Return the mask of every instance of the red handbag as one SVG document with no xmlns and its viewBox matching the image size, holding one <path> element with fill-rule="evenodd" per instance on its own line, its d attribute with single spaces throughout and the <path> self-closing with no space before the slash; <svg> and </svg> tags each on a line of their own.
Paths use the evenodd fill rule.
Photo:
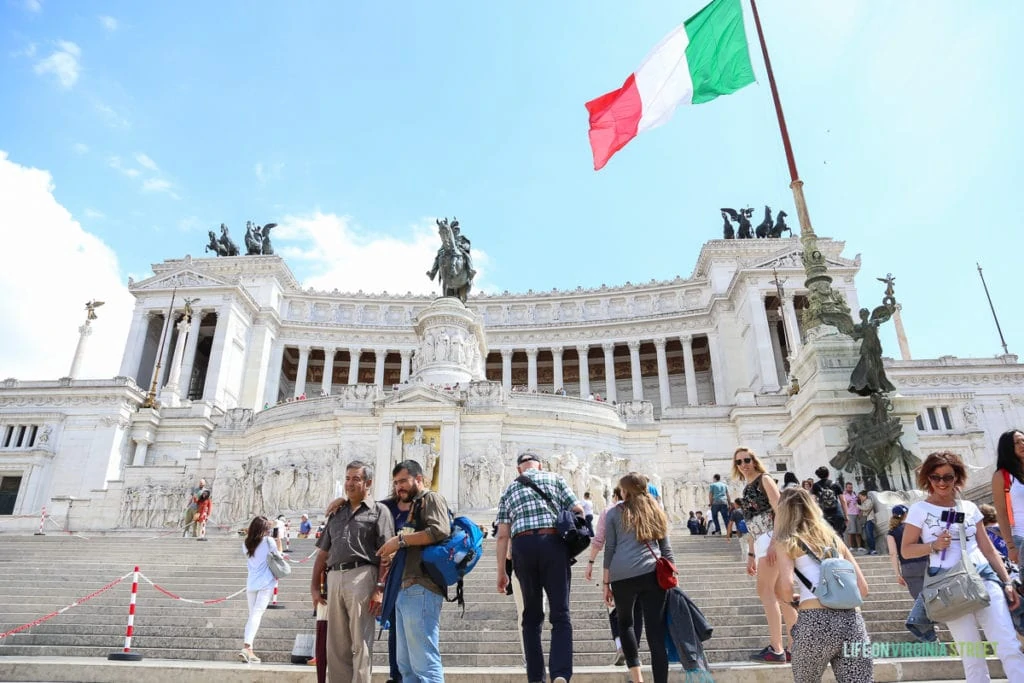
<svg viewBox="0 0 1024 683">
<path fill-rule="evenodd" d="M 660 557 L 655 554 L 649 543 L 644 542 L 653 556 L 656 557 L 655 572 L 658 585 L 664 590 L 668 590 L 677 587 L 678 583 L 675 566 L 671 561 L 664 557 Z"/>
</svg>

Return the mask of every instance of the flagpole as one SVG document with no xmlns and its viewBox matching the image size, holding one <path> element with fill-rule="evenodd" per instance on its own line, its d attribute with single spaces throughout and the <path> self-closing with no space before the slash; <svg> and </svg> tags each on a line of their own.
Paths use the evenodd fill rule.
<svg viewBox="0 0 1024 683">
<path fill-rule="evenodd" d="M 830 313 L 849 316 L 849 308 L 841 296 L 831 289 L 832 278 L 828 274 L 825 259 L 818 248 L 816 235 L 811 223 L 803 191 L 803 183 L 799 176 L 778 90 L 755 0 L 750 0 L 754 20 L 765 65 L 773 101 L 776 112 L 791 180 L 790 187 L 793 193 L 800 231 L 800 239 L 803 246 L 803 258 L 806 276 L 805 285 L 808 290 L 808 307 L 804 313 L 804 323 L 810 328 L 823 324 L 822 313 Z"/>
<path fill-rule="evenodd" d="M 142 407 L 145 408 L 155 408 L 157 404 L 156 398 L 163 351 L 165 339 L 173 333 L 173 317 L 174 303 L 176 292 L 176 285 L 172 291 L 167 317 L 167 331 L 166 335 L 162 334 L 157 352 L 154 374 L 150 388 L 144 401 Z"/>
</svg>

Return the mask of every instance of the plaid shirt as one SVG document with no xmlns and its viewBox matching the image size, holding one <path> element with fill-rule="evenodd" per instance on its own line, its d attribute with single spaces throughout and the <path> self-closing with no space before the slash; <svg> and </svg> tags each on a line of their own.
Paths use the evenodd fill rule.
<svg viewBox="0 0 1024 683">
<path fill-rule="evenodd" d="M 561 509 L 570 508 L 578 504 L 578 500 L 573 491 L 560 475 L 532 468 L 523 473 L 532 479 L 552 500 L 554 505 L 549 504 L 534 490 L 515 481 L 508 486 L 499 500 L 497 516 L 497 524 L 510 524 L 512 536 L 529 530 L 555 527 L 558 514 L 554 507 Z"/>
</svg>

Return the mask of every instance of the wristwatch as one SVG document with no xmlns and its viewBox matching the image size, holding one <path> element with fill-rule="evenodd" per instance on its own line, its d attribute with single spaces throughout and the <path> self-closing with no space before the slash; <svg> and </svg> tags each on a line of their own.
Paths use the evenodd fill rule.
<svg viewBox="0 0 1024 683">
<path fill-rule="evenodd" d="M 399 549 L 403 549 L 407 548 L 407 543 L 403 536 L 399 536 Z"/>
</svg>

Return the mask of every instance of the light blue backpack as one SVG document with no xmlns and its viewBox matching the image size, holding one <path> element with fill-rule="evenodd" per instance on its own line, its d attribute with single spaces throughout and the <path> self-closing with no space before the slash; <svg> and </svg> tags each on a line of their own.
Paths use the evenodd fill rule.
<svg viewBox="0 0 1024 683">
<path fill-rule="evenodd" d="M 805 576 L 798 570 L 794 571 L 800 580 L 819 600 L 824 607 L 840 610 L 853 609 L 862 605 L 863 599 L 858 588 L 856 571 L 852 562 L 839 555 L 835 547 L 824 547 L 824 559 L 819 558 L 803 541 L 798 539 L 799 544 L 806 554 L 816 561 L 820 566 L 820 578 L 816 586 L 812 586 Z"/>
</svg>

